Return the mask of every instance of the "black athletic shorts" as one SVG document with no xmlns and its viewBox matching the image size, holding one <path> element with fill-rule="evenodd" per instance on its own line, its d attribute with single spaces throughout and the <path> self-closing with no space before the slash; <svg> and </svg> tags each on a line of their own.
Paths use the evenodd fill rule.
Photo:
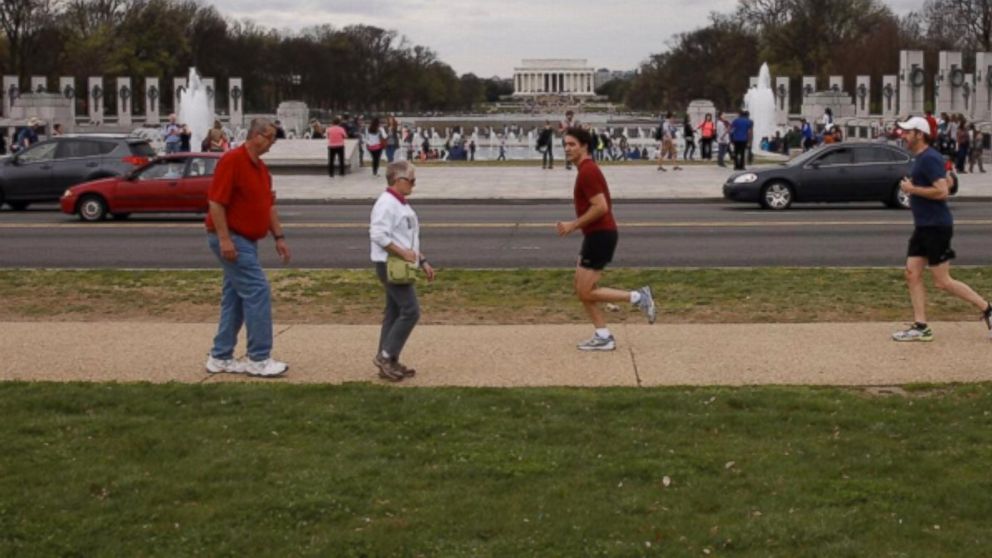
<svg viewBox="0 0 992 558">
<path fill-rule="evenodd" d="M 930 266 L 936 266 L 955 258 L 956 254 L 951 247 L 951 239 L 953 235 L 953 227 L 947 226 L 936 226 L 932 227 L 917 227 L 909 241 L 907 257 L 926 257 Z"/>
<path fill-rule="evenodd" d="M 594 231 L 584 236 L 580 256 L 580 261 L 579 265 L 584 268 L 595 270 L 603 270 L 612 260 L 618 240 L 618 233 L 615 231 Z"/>
</svg>

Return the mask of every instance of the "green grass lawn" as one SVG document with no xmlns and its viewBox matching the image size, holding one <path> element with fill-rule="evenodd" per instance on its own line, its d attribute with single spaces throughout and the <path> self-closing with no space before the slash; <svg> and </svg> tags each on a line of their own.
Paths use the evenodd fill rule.
<svg viewBox="0 0 992 558">
<path fill-rule="evenodd" d="M 267 383 L 212 385 L 30 384 L 0 383 L 0 556 L 817 556 L 982 556 L 992 546 L 992 476 L 992 385 L 917 387 L 904 396 L 876 397 L 857 390 L 784 388 L 616 389 L 394 389 L 368 385 L 308 386 Z"/>
<path fill-rule="evenodd" d="M 701 323 L 898 321 L 911 319 L 911 308 L 901 268 L 819 268 L 685 269 L 609 269 L 601 284 L 632 289 L 648 283 L 653 287 L 662 323 Z M 209 322 L 217 319 L 221 282 L 219 270 L 180 271 L 176 270 L 86 270 L 0 270 L 0 292 L 4 292 L 4 304 L 0 306 L 0 320 L 125 320 Z M 588 320 L 572 291 L 572 269 L 467 270 L 440 269 L 436 283 L 418 285 L 424 324 L 475 324 L 584 323 Z M 375 324 L 381 321 L 383 292 L 371 269 L 355 270 L 274 270 L 269 273 L 273 288 L 273 312 L 278 323 L 320 323 Z M 929 288 L 928 313 L 931 320 L 977 320 L 974 308 L 949 295 Z M 992 292 L 992 267 L 955 268 L 954 275 L 988 297 Z M 611 321 L 624 321 L 624 312 L 611 317 Z"/>
</svg>

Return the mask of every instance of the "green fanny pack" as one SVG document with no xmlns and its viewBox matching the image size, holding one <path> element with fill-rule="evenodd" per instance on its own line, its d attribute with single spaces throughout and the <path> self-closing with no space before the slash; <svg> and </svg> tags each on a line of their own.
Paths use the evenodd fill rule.
<svg viewBox="0 0 992 558">
<path fill-rule="evenodd" d="M 387 256 L 386 268 L 387 274 L 387 281 L 392 284 L 411 284 L 416 283 L 418 266 L 403 259 L 397 256 L 391 254 Z"/>
</svg>

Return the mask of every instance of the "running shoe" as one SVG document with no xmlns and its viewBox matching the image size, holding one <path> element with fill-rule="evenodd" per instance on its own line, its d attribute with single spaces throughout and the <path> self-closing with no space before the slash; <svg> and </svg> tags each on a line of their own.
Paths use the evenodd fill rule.
<svg viewBox="0 0 992 558">
<path fill-rule="evenodd" d="M 908 329 L 895 332 L 892 335 L 893 340 L 903 342 L 915 342 L 913 341 L 928 342 L 933 341 L 934 338 L 932 329 L 928 326 L 923 328 L 918 327 L 915 323 L 908 328 Z"/>
</svg>

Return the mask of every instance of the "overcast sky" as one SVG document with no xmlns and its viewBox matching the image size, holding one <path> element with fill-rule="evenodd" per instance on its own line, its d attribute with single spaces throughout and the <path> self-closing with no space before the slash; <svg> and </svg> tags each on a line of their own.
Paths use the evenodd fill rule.
<svg viewBox="0 0 992 558">
<path fill-rule="evenodd" d="M 619 70 L 634 69 L 651 54 L 666 50 L 666 44 L 673 35 L 705 26 L 711 12 L 730 13 L 737 4 L 737 0 L 339 0 L 216 0 L 212 3 L 224 16 L 252 20 L 264 26 L 290 31 L 325 23 L 340 27 L 353 24 L 372 25 L 397 31 L 413 43 L 429 47 L 460 74 L 472 72 L 482 77 L 498 76 L 510 77 L 522 58 L 586 58 L 592 67 Z M 924 0 L 885 0 L 898 15 L 921 8 Z"/>
</svg>

